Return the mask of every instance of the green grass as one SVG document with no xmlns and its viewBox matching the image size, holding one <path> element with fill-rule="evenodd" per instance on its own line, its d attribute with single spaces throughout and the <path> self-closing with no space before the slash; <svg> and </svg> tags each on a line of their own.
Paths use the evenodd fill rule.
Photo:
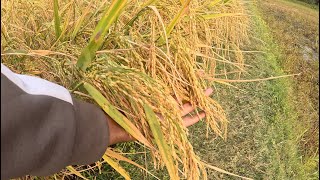
<svg viewBox="0 0 320 180">
<path fill-rule="evenodd" d="M 302 156 L 302 160 L 307 167 L 306 168 L 311 170 L 317 168 L 316 162 L 318 158 L 319 134 L 319 78 L 319 22 L 319 11 L 311 9 L 306 6 L 298 5 L 291 3 L 285 3 L 288 1 L 272 1 L 272 4 L 276 4 L 276 6 L 272 5 L 267 1 L 263 1 L 260 5 L 261 11 L 264 19 L 270 27 L 271 33 L 275 38 L 281 50 L 281 65 L 286 72 L 291 73 L 301 73 L 301 75 L 294 78 L 292 82 L 292 91 L 290 94 L 291 101 L 296 115 L 300 122 L 299 122 L 298 126 L 305 128 L 299 140 L 299 148 Z"/>
<path fill-rule="evenodd" d="M 296 140 L 302 131 L 294 126 L 298 123 L 293 109 L 291 100 L 289 96 L 291 90 L 291 86 L 292 79 L 280 79 L 280 80 L 268 82 L 266 86 L 268 90 L 270 97 L 264 101 L 270 103 L 265 112 L 267 123 L 266 127 L 261 135 L 264 140 L 262 146 L 266 149 L 265 156 L 270 164 L 266 171 L 272 178 L 270 179 L 305 179 L 305 174 L 301 168 L 301 164 L 299 160 L 298 148 Z M 265 43 L 264 50 L 267 54 L 265 61 L 270 64 L 269 68 L 274 70 L 273 71 L 276 75 L 283 74 L 283 70 L 280 66 L 281 56 L 278 46 L 269 31 L 269 27 L 267 27 L 262 19 L 256 16 L 256 21 L 259 27 L 260 27 L 259 36 Z M 256 12 L 257 16 L 258 12 Z"/>
</svg>

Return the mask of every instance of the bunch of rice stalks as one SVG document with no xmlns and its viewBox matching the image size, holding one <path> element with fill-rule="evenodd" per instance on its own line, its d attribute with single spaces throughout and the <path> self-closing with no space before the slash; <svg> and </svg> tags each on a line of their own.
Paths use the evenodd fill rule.
<svg viewBox="0 0 320 180">
<path fill-rule="evenodd" d="M 1 41 L 2 61 L 20 73 L 34 74 L 62 85 L 88 100 L 92 98 L 119 124 L 140 142 L 150 149 L 156 168 L 166 166 L 171 179 L 193 179 L 206 178 L 206 168 L 211 166 L 204 163 L 197 157 L 188 139 L 188 131 L 183 125 L 180 108 L 186 100 L 206 113 L 207 132 L 211 130 L 225 139 L 226 135 L 227 121 L 222 108 L 211 98 L 204 95 L 203 90 L 217 82 L 224 83 L 224 81 L 214 81 L 220 66 L 220 75 L 227 76 L 228 73 L 239 73 L 243 71 L 243 60 L 239 47 L 247 38 L 247 19 L 243 6 L 239 0 L 201 0 L 171 0 L 159 1 L 155 0 L 141 1 L 136 0 L 126 1 L 122 0 L 104 1 L 74 1 L 64 2 L 55 0 L 50 2 L 42 1 L 2 1 L 2 18 Z M 103 159 L 125 177 L 130 177 L 112 158 L 123 158 L 108 149 Z M 79 176 L 84 177 L 70 166 L 70 171 Z"/>
</svg>

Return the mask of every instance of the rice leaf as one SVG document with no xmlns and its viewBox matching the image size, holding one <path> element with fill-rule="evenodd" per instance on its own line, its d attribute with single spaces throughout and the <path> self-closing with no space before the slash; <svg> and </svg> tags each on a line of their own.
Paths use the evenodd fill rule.
<svg viewBox="0 0 320 180">
<path fill-rule="evenodd" d="M 149 141 L 142 135 L 138 128 L 121 113 L 112 105 L 107 100 L 98 90 L 91 85 L 87 83 L 84 83 L 83 86 L 88 92 L 93 99 L 98 103 L 103 110 L 127 132 L 136 139 L 145 145 L 150 148 L 154 148 L 153 147 Z"/>
<path fill-rule="evenodd" d="M 144 8 L 142 9 L 129 21 L 128 22 L 128 23 L 122 28 L 125 29 L 125 33 L 123 34 L 128 35 L 129 35 L 130 26 L 131 28 L 133 24 L 136 20 L 137 20 L 139 16 L 143 15 L 143 13 L 148 9 Z"/>
<path fill-rule="evenodd" d="M 209 5 L 209 7 L 213 7 L 214 6 L 223 0 L 213 0 Z"/>
<path fill-rule="evenodd" d="M 144 8 L 150 5 L 155 3 L 155 2 L 159 0 L 149 0 L 143 4 L 142 7 L 143 8 Z"/>
<path fill-rule="evenodd" d="M 71 39 L 74 40 L 81 27 L 82 23 L 84 22 L 85 18 L 89 12 L 88 7 L 86 10 L 77 21 L 74 27 L 74 30 L 73 30 L 71 35 Z"/>
<path fill-rule="evenodd" d="M 175 166 L 172 158 L 172 154 L 170 150 L 169 151 L 169 146 L 167 145 L 165 141 L 164 136 L 161 129 L 160 124 L 155 114 L 151 108 L 146 104 L 144 104 L 144 112 L 145 110 L 147 120 L 151 130 L 154 137 L 154 139 L 157 145 L 161 156 L 165 164 L 171 179 L 173 179 L 171 180 L 179 179 L 179 177 L 176 170 L 175 171 Z"/>
<path fill-rule="evenodd" d="M 125 157 L 120 154 L 113 151 L 109 148 L 108 148 L 106 152 L 106 156 L 107 154 L 108 156 L 118 160 L 124 161 L 133 165 L 143 170 L 149 174 L 157 179 L 160 179 L 154 175 L 146 169 L 140 165 Z"/>
<path fill-rule="evenodd" d="M 239 89 L 239 88 L 229 83 L 222 81 L 215 81 L 215 82 L 229 86 L 234 88 Z"/>
<path fill-rule="evenodd" d="M 120 166 L 120 164 L 115 161 L 112 160 L 112 159 L 105 155 L 103 155 L 103 158 L 105 162 L 106 162 L 118 172 L 127 180 L 130 180 L 131 179 L 127 171 Z"/>
<path fill-rule="evenodd" d="M 254 179 L 242 176 L 232 173 L 229 172 L 214 166 L 208 164 L 203 162 L 202 164 L 206 167 L 210 169 L 212 169 L 219 172 L 230 175 L 231 176 L 238 177 L 242 179 L 248 180 L 252 180 Z"/>
<path fill-rule="evenodd" d="M 70 2 L 65 6 L 66 10 L 65 10 L 66 15 L 64 17 L 64 22 L 62 26 L 61 33 L 64 37 L 63 38 L 67 37 L 66 36 L 66 33 L 68 33 L 68 31 L 70 28 L 69 24 L 70 24 L 71 19 L 72 15 L 71 15 L 73 12 L 71 8 L 69 8 L 72 4 L 72 2 Z M 61 41 L 65 41 L 64 38 L 63 40 L 61 36 L 60 39 Z"/>
<path fill-rule="evenodd" d="M 24 55 L 28 53 L 28 51 L 27 50 L 19 49 L 8 49 L 10 50 L 6 50 L 0 55 L 9 55 L 13 54 L 20 55 L 20 54 Z"/>
<path fill-rule="evenodd" d="M 217 14 L 206 14 L 201 16 L 205 19 L 212 19 L 221 17 L 236 16 L 245 15 L 241 13 L 219 13 Z"/>
<path fill-rule="evenodd" d="M 183 6 L 179 11 L 174 17 L 171 21 L 166 28 L 166 36 L 169 37 L 171 32 L 176 24 L 178 23 L 183 16 L 187 11 L 188 10 L 188 6 L 191 0 L 186 0 L 183 5 Z M 162 37 L 159 38 L 159 43 L 162 44 L 166 41 L 165 40 L 162 35 Z"/>
<path fill-rule="evenodd" d="M 87 178 L 86 178 L 83 176 L 81 176 L 83 175 L 71 166 L 67 166 L 66 168 L 72 173 L 83 179 L 87 180 Z"/>
<path fill-rule="evenodd" d="M 187 8 L 191 0 L 186 0 L 183 5 L 183 6 L 176 15 L 167 27 L 166 30 L 167 35 L 169 35 L 171 31 L 172 31 L 174 27 L 179 21 L 186 12 L 188 8 Z"/>
<path fill-rule="evenodd" d="M 58 39 L 60 37 L 61 33 L 60 21 L 59 12 L 58 0 L 54 0 L 54 18 L 55 30 L 56 38 Z"/>
<path fill-rule="evenodd" d="M 127 0 L 114 0 L 109 7 L 96 27 L 92 35 L 88 45 L 83 49 L 79 58 L 78 57 L 77 65 L 81 70 L 85 71 L 88 66 L 94 58 L 97 50 L 100 48 L 103 42 L 105 36 L 113 22 L 117 19 L 120 14 L 127 3 Z"/>
</svg>

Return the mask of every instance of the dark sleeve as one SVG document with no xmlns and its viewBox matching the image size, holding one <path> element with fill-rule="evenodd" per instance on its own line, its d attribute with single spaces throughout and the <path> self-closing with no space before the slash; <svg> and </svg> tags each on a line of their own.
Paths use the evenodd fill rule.
<svg viewBox="0 0 320 180">
<path fill-rule="evenodd" d="M 81 165 L 93 163 L 101 158 L 107 147 L 109 136 L 108 126 L 106 117 L 101 109 L 94 105 L 73 98 L 67 90 L 60 86 L 42 79 L 34 77 L 16 74 L 11 71 L 1 63 L 1 179 L 15 178 L 27 175 L 46 176 L 57 172 L 69 165 Z"/>
</svg>

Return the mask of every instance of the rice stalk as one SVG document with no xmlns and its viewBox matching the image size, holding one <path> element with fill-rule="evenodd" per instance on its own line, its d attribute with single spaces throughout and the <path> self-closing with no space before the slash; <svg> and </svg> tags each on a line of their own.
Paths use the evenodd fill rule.
<svg viewBox="0 0 320 180">
<path fill-rule="evenodd" d="M 60 20 L 59 11 L 58 0 L 54 0 L 54 20 L 55 28 L 56 38 L 58 39 L 60 37 L 61 33 L 61 27 Z"/>
<path fill-rule="evenodd" d="M 78 33 L 81 27 L 81 26 L 83 23 L 86 17 L 89 13 L 89 9 L 88 6 L 84 12 L 76 22 L 74 26 L 74 28 L 71 35 L 71 40 L 74 40 Z"/>
<path fill-rule="evenodd" d="M 238 174 L 231 173 L 222 169 L 216 167 L 208 164 L 206 163 L 204 163 L 204 167 L 205 166 L 209 168 L 225 174 L 229 174 L 228 175 L 236 177 L 247 180 L 252 180 L 254 179 L 250 178 L 242 176 L 236 175 Z"/>
<path fill-rule="evenodd" d="M 87 178 L 86 178 L 79 172 L 71 166 L 67 166 L 66 168 L 72 173 L 81 178 L 85 180 L 87 180 Z"/>
</svg>

